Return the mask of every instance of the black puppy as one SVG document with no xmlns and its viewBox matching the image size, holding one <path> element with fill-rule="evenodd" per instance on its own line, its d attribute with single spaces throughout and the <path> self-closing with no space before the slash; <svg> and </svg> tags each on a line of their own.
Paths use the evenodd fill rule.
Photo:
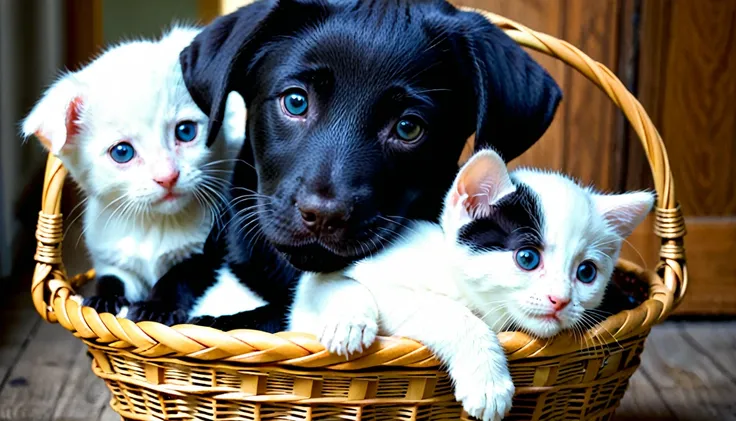
<svg viewBox="0 0 736 421">
<path fill-rule="evenodd" d="M 400 233 L 407 219 L 437 220 L 443 196 L 456 174 L 458 158 L 468 137 L 476 131 L 476 147 L 493 146 L 508 162 L 526 150 L 547 130 L 562 95 L 552 78 L 505 34 L 476 13 L 461 12 L 443 0 L 363 0 L 332 2 L 313 0 L 261 0 L 211 23 L 180 56 L 187 87 L 200 108 L 211 116 L 210 143 L 220 128 L 227 94 L 236 89 L 248 105 L 247 139 L 234 174 L 231 193 L 234 199 L 226 217 L 225 229 L 214 228 L 203 253 L 173 268 L 156 284 L 148 301 L 133 306 L 129 314 L 133 320 L 154 320 L 170 324 L 184 322 L 193 316 L 226 314 L 258 308 L 237 321 L 238 326 L 279 331 L 290 300 L 289 289 L 302 270 L 325 272 L 341 268 L 384 247 Z"/>
</svg>

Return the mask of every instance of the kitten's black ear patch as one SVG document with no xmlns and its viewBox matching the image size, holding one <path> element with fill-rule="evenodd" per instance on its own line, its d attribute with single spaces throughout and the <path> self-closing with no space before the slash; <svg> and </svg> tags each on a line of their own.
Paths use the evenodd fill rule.
<svg viewBox="0 0 736 421">
<path fill-rule="evenodd" d="M 197 105 L 210 118 L 207 145 L 212 145 L 221 127 L 228 94 L 234 90 L 240 93 L 246 101 L 246 106 L 249 99 L 247 81 L 247 74 L 260 49 L 274 36 L 288 34 L 313 21 L 322 14 L 313 11 L 325 11 L 323 2 L 316 0 L 259 0 L 232 13 L 218 18 L 206 27 L 180 55 L 180 62 L 185 83 L 190 94 Z M 297 14 L 291 9 L 295 6 L 299 7 Z"/>
<path fill-rule="evenodd" d="M 540 65 L 512 39 L 481 15 L 473 12 L 461 12 L 457 15 L 462 20 L 464 29 L 467 55 L 470 61 L 469 65 L 474 67 L 473 80 L 477 102 L 477 112 L 475 146 L 476 150 L 492 146 L 508 162 L 517 157 L 531 147 L 544 133 L 551 123 L 562 97 L 561 89 L 544 68 Z"/>
</svg>

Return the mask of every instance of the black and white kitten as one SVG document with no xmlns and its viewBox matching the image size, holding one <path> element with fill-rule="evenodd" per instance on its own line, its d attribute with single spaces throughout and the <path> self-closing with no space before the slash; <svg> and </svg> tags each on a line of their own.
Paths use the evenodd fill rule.
<svg viewBox="0 0 736 421">
<path fill-rule="evenodd" d="M 607 196 L 581 186 L 562 174 L 531 169 L 519 169 L 509 175 L 503 161 L 494 151 L 486 150 L 477 153 L 463 166 L 446 198 L 440 224 L 414 222 L 403 238 L 390 247 L 339 272 L 328 274 L 305 273 L 300 280 L 290 315 L 290 330 L 315 334 L 331 352 L 346 355 L 370 346 L 378 334 L 408 337 L 426 344 L 447 367 L 455 385 L 456 396 L 469 414 L 484 420 L 501 420 L 510 408 L 514 389 L 503 350 L 495 333 L 511 327 L 541 338 L 551 337 L 563 330 L 586 326 L 585 311 L 596 308 L 602 301 L 621 249 L 622 242 L 645 217 L 653 205 L 654 196 L 646 191 Z"/>
</svg>

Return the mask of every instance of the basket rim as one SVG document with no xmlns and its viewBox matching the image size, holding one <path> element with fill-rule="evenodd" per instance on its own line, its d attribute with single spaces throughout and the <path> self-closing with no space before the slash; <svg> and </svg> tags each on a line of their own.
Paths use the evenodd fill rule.
<svg viewBox="0 0 736 421">
<path fill-rule="evenodd" d="M 90 345 L 100 346 L 104 345 L 146 358 L 170 357 L 191 359 L 204 362 L 216 361 L 338 370 L 357 370 L 375 367 L 408 368 L 435 368 L 441 364 L 424 345 L 410 339 L 381 337 L 371 348 L 348 359 L 327 353 L 314 335 L 292 332 L 268 333 L 250 330 L 220 331 L 209 327 L 189 325 L 166 326 L 158 323 L 144 321 L 136 323 L 107 313 L 99 314 L 92 308 L 83 306 L 72 288 L 95 276 L 93 270 L 68 281 L 63 265 L 61 248 L 63 218 L 60 212 L 61 192 L 67 172 L 58 158 L 49 153 L 37 234 L 36 268 L 31 288 L 34 304 L 40 315 L 49 322 L 57 322 Z M 581 335 L 592 344 L 607 344 L 638 335 L 646 334 L 653 325 L 662 321 L 672 312 L 685 293 L 688 279 L 683 242 L 685 233 L 684 220 L 675 199 L 673 182 L 665 147 L 656 129 L 641 105 L 609 69 L 590 58 L 577 48 L 552 36 L 533 31 L 511 20 L 485 11 L 468 8 L 458 8 L 481 14 L 521 45 L 554 57 L 576 69 L 604 91 L 624 113 L 642 142 L 653 173 L 657 194 L 655 232 L 662 240 L 659 264 L 655 273 L 626 260 L 619 260 L 617 267 L 649 282 L 650 297 L 634 309 L 614 314 Z M 536 339 L 520 332 L 500 332 L 499 337 L 510 361 L 527 358 L 550 357 L 573 353 L 586 349 L 567 332 L 550 339 Z"/>
</svg>

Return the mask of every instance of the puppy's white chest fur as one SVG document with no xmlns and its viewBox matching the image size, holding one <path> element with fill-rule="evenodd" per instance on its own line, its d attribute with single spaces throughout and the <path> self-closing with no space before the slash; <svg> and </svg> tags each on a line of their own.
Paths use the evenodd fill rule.
<svg viewBox="0 0 736 421">
<path fill-rule="evenodd" d="M 159 278 L 165 274 L 172 266 L 193 254 L 201 251 L 211 225 L 211 217 L 195 202 L 191 203 L 188 208 L 175 216 L 138 216 L 131 219 L 121 218 L 118 211 L 114 216 L 115 209 L 104 209 L 96 199 L 90 197 L 85 214 L 85 238 L 94 260 L 95 268 L 100 272 L 118 276 L 126 286 L 126 298 L 133 300 L 142 299 Z"/>
</svg>

